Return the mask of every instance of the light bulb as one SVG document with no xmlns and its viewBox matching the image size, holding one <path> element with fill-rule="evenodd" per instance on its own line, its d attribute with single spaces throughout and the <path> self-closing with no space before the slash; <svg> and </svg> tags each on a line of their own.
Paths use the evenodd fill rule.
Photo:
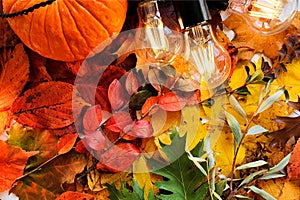
<svg viewBox="0 0 300 200">
<path fill-rule="evenodd" d="M 168 63 L 172 62 L 175 57 L 180 54 L 183 48 L 183 38 L 182 33 L 172 30 L 164 25 L 158 7 L 157 0 L 150 0 L 139 3 L 138 7 L 139 27 L 137 30 L 135 38 L 136 38 L 136 47 L 145 51 L 141 52 L 138 51 L 139 56 L 151 63 Z"/>
<path fill-rule="evenodd" d="M 199 73 L 199 79 L 202 88 L 212 89 L 217 87 L 224 83 L 228 77 L 230 73 L 231 67 L 231 59 L 229 54 L 225 48 L 218 42 L 213 33 L 212 28 L 208 21 L 210 17 L 208 9 L 205 0 L 199 0 L 197 1 L 174 1 L 174 3 L 181 26 L 185 31 L 185 36 L 188 46 L 189 51 L 188 58 L 197 69 Z"/>
<path fill-rule="evenodd" d="M 266 35 L 272 35 L 281 32 L 287 28 L 291 23 L 296 14 L 298 6 L 298 0 L 229 0 L 229 11 L 236 13 L 242 16 L 252 30 L 261 34 Z"/>
</svg>

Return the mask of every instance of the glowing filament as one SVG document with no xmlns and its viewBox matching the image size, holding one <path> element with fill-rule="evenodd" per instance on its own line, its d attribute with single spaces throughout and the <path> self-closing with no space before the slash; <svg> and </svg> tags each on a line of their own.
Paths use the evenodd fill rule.
<svg viewBox="0 0 300 200">
<path fill-rule="evenodd" d="M 279 15 L 279 11 L 282 5 L 278 0 L 269 0 L 267 1 L 258 2 L 254 1 L 251 4 L 253 10 L 249 11 L 249 16 L 262 18 L 271 19 L 271 20 L 275 19 Z"/>
</svg>

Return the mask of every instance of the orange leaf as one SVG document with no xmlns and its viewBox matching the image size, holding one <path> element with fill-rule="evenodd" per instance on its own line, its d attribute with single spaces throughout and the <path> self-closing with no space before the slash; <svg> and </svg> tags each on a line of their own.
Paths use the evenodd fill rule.
<svg viewBox="0 0 300 200">
<path fill-rule="evenodd" d="M 4 112 L 0 112 L 0 138 L 1 136 L 4 132 L 5 129 L 9 126 L 10 118 L 10 111 L 2 111 Z"/>
<path fill-rule="evenodd" d="M 34 155 L 38 153 L 39 152 L 27 152 L 18 147 L 10 146 L 4 142 L 0 140 L 0 148 L 1 152 L 0 157 L 0 192 L 2 192 L 11 188 L 11 186 L 15 180 L 19 177 L 23 175 L 23 170 L 26 164 L 29 157 Z"/>
<path fill-rule="evenodd" d="M 100 124 L 102 120 L 102 110 L 100 105 L 95 105 L 95 106 L 88 108 L 84 115 L 83 120 L 83 126 L 85 130 L 89 131 L 93 131 L 97 129 Z"/>
<path fill-rule="evenodd" d="M 74 134 L 70 133 L 70 134 L 63 135 L 59 140 L 56 146 L 57 153 L 60 154 L 64 154 L 70 151 L 73 147 L 75 143 L 78 136 L 78 134 Z"/>
<path fill-rule="evenodd" d="M 69 191 L 65 192 L 55 199 L 58 200 L 72 200 L 70 199 L 79 200 L 95 200 L 95 197 L 93 195 L 81 193 L 79 192 L 78 192 Z"/>
<path fill-rule="evenodd" d="M 63 82 L 45 82 L 32 89 L 26 91 L 23 96 L 19 97 L 13 104 L 12 111 L 15 116 L 16 121 L 22 124 L 31 126 L 32 127 L 50 129 L 57 129 L 65 127 L 73 123 L 72 103 L 72 99 L 73 85 Z"/>
<path fill-rule="evenodd" d="M 100 161 L 97 164 L 97 169 L 99 170 L 115 172 L 123 171 L 130 167 L 135 160 L 139 157 L 140 153 L 139 149 L 133 144 L 129 143 L 120 143 L 116 145 L 115 145 L 107 151 L 100 157 Z"/>
<path fill-rule="evenodd" d="M 298 141 L 293 151 L 292 155 L 290 159 L 289 164 L 287 167 L 288 171 L 288 175 L 289 179 L 300 179 L 300 159 L 299 161 L 300 155 L 300 139 L 298 139 Z"/>
<path fill-rule="evenodd" d="M 158 103 L 159 97 L 155 96 L 153 97 L 149 97 L 146 101 L 142 107 L 142 112 L 143 116 L 144 116 L 149 113 L 154 106 Z"/>
<path fill-rule="evenodd" d="M 184 101 L 173 92 L 169 92 L 163 95 L 164 96 L 159 97 L 158 104 L 158 106 L 164 110 L 169 111 L 179 111 L 185 106 L 186 102 Z"/>
<path fill-rule="evenodd" d="M 79 153 L 83 153 L 82 154 L 89 152 L 88 151 L 85 146 L 82 140 L 78 142 L 75 148 L 75 151 Z"/>
<path fill-rule="evenodd" d="M 14 101 L 19 96 L 28 80 L 29 76 L 29 62 L 27 54 L 25 52 L 22 44 L 17 44 L 12 52 L 8 52 L 3 61 L 4 65 L 0 65 L 0 89 L 1 87 L 0 94 L 0 111 L 4 111 L 10 108 Z"/>
</svg>

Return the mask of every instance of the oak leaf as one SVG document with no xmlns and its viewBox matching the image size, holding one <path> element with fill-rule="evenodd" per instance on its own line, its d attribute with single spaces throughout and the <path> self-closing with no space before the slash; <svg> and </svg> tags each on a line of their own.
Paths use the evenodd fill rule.
<svg viewBox="0 0 300 200">
<path fill-rule="evenodd" d="M 29 62 L 28 57 L 26 53 L 22 44 L 15 45 L 14 51 L 8 51 L 7 54 L 2 56 L 1 63 L 4 62 L 0 66 L 0 89 L 1 87 L 0 94 L 0 111 L 4 111 L 10 109 L 13 103 L 16 99 L 21 93 L 23 89 L 29 78 Z"/>
<path fill-rule="evenodd" d="M 29 125 L 30 127 L 50 129 L 57 129 L 66 127 L 74 122 L 73 118 L 72 105 L 72 100 L 73 85 L 63 82 L 54 82 L 52 81 L 43 83 L 32 89 L 28 90 L 20 97 L 14 102 L 12 109 L 15 119 L 20 123 L 24 125 Z"/>
<path fill-rule="evenodd" d="M 129 168 L 133 163 L 140 155 L 140 151 L 134 144 L 128 143 L 120 143 L 115 145 L 104 153 L 103 154 L 100 158 L 99 162 L 97 164 L 97 169 L 100 170 L 106 171 L 115 172 L 123 171 Z"/>
<path fill-rule="evenodd" d="M 10 189 L 15 180 L 19 177 L 23 175 L 23 171 L 29 157 L 34 155 L 38 152 L 27 152 L 18 147 L 11 146 L 2 141 L 0 141 L 0 147 L 1 151 L 0 158 L 0 192 Z"/>
</svg>

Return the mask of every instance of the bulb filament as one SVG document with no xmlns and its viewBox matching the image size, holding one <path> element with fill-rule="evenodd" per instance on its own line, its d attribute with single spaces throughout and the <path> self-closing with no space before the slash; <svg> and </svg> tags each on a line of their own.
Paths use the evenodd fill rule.
<svg viewBox="0 0 300 200">
<path fill-rule="evenodd" d="M 249 16 L 263 18 L 273 20 L 278 17 L 279 14 L 282 6 L 282 4 L 280 1 L 276 0 L 263 0 L 259 2 L 255 1 L 252 1 L 251 4 L 251 10 L 248 12 Z"/>
</svg>

